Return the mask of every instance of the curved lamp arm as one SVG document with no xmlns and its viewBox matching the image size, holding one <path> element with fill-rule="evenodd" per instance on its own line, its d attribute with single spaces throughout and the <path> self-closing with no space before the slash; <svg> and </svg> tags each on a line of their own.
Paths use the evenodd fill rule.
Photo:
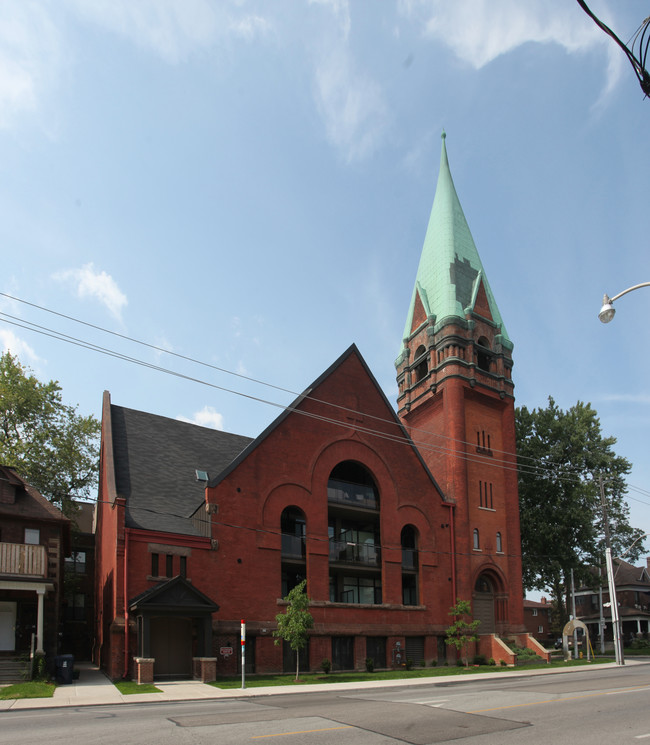
<svg viewBox="0 0 650 745">
<path fill-rule="evenodd" d="M 605 293 L 603 300 L 603 305 L 598 315 L 599 320 L 604 323 L 610 322 L 614 317 L 615 313 L 615 309 L 613 306 L 613 302 L 622 296 L 630 292 L 643 287 L 650 286 L 650 282 L 645 282 L 633 286 L 619 293 L 612 298 L 611 298 Z"/>
</svg>

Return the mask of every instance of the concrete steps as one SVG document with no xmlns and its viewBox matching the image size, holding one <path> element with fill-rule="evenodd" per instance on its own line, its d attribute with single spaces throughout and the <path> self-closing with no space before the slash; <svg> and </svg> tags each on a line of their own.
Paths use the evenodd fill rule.
<svg viewBox="0 0 650 745">
<path fill-rule="evenodd" d="M 31 664 L 29 658 L 14 656 L 0 656 L 0 684 L 23 682 L 30 679 L 30 672 Z"/>
</svg>

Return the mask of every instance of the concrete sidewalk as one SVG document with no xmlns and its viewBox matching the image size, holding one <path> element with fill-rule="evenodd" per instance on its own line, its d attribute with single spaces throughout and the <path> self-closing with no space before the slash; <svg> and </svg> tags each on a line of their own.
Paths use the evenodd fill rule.
<svg viewBox="0 0 650 745">
<path fill-rule="evenodd" d="M 52 698 L 20 699 L 0 700 L 0 711 L 120 704 L 134 704 L 148 702 L 171 702 L 205 700 L 209 699 L 218 700 L 289 693 L 293 694 L 325 691 L 379 688 L 457 683 L 474 679 L 489 679 L 576 672 L 586 667 L 522 669 L 508 672 L 482 673 L 470 673 L 460 676 L 446 676 L 400 680 L 384 680 L 344 683 L 328 683 L 299 686 L 292 684 L 282 686 L 227 689 L 223 690 L 199 681 L 190 680 L 155 683 L 160 693 L 150 693 L 123 695 L 103 672 L 91 663 L 79 663 L 75 665 L 80 677 L 71 684 L 58 686 Z M 587 669 L 612 668 L 612 664 L 602 664 L 594 663 Z M 630 665 L 643 663 L 629 660 L 625 663 Z"/>
</svg>

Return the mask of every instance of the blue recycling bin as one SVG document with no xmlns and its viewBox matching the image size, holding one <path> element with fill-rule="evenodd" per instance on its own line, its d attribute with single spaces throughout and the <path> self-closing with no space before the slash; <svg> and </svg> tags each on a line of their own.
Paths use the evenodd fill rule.
<svg viewBox="0 0 650 745">
<path fill-rule="evenodd" d="M 72 684 L 73 680 L 74 664 L 74 657 L 70 653 L 65 655 L 59 655 L 55 657 L 55 678 L 58 684 Z"/>
</svg>

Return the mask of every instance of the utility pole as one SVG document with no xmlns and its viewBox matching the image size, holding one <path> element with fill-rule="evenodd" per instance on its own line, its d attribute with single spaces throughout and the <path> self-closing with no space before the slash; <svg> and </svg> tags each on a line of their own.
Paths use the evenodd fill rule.
<svg viewBox="0 0 650 745">
<path fill-rule="evenodd" d="M 572 620 L 577 619 L 576 612 L 575 589 L 574 576 L 574 571 L 571 567 L 571 584 L 572 606 Z M 573 653 L 574 659 L 578 659 L 578 642 L 577 628 L 574 628 L 573 635 Z"/>
<path fill-rule="evenodd" d="M 599 476 L 600 492 L 606 547 L 606 564 L 613 631 L 616 663 L 618 665 L 624 665 L 623 652 L 621 640 L 618 607 L 616 592 L 611 550 L 611 544 L 605 498 L 603 478 L 602 479 L 602 472 Z"/>
</svg>

